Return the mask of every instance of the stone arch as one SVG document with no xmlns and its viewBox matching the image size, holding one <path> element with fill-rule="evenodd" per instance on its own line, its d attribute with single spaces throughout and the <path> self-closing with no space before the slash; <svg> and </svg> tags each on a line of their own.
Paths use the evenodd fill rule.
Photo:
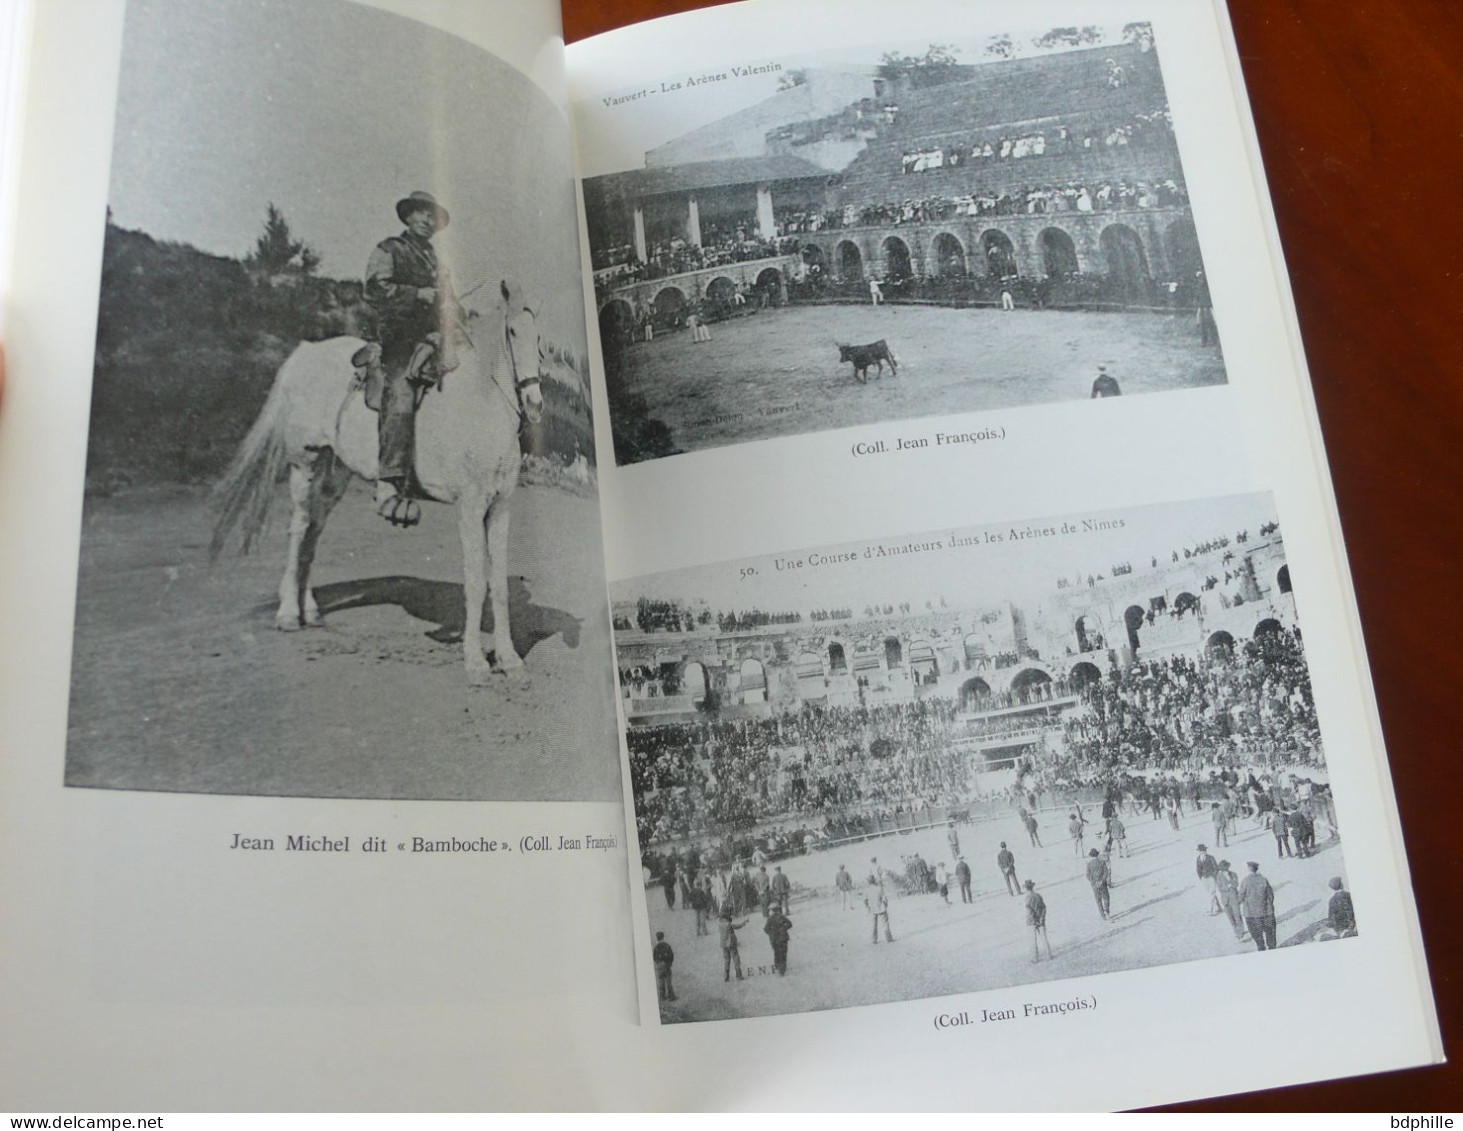
<svg viewBox="0 0 1463 1131">
<path fill-rule="evenodd" d="M 967 273 L 965 247 L 957 236 L 947 231 L 942 231 L 936 234 L 931 244 L 933 274 L 940 277 L 963 278 Z"/>
<path fill-rule="evenodd" d="M 633 307 L 627 300 L 620 298 L 611 298 L 601 308 L 598 316 L 601 344 L 607 354 L 617 350 L 634 339 L 635 333 L 635 316 Z"/>
<path fill-rule="evenodd" d="M 823 272 L 827 272 L 827 262 L 825 253 L 823 248 L 816 244 L 808 243 L 801 248 L 801 255 L 803 262 L 810 268 L 817 266 Z"/>
<path fill-rule="evenodd" d="M 966 635 L 963 640 L 963 650 L 967 668 L 973 665 L 978 665 L 987 660 L 988 656 L 985 644 L 985 638 L 979 634 L 973 632 Z"/>
<path fill-rule="evenodd" d="M 668 285 L 657 291 L 652 300 L 651 304 L 656 314 L 661 315 L 678 315 L 687 304 L 686 295 L 678 286 Z"/>
<path fill-rule="evenodd" d="M 1220 630 L 1211 634 L 1205 642 L 1205 653 L 1226 656 L 1232 654 L 1235 642 L 1233 635 L 1226 631 Z"/>
<path fill-rule="evenodd" d="M 1164 234 L 1163 242 L 1175 280 L 1192 282 L 1203 265 L 1196 230 L 1191 217 L 1182 217 L 1168 226 Z"/>
<path fill-rule="evenodd" d="M 1043 228 L 1038 237 L 1038 245 L 1041 255 L 1044 274 L 1049 277 L 1059 278 L 1079 272 L 1079 264 L 1076 246 L 1072 236 L 1060 228 Z"/>
<path fill-rule="evenodd" d="M 960 687 L 960 697 L 961 709 L 967 711 L 980 710 L 985 700 L 989 699 L 991 692 L 990 686 L 983 678 L 975 677 L 965 681 Z"/>
<path fill-rule="evenodd" d="M 1048 687 L 1052 682 L 1050 674 L 1039 668 L 1029 667 L 1018 672 L 1011 682 L 1010 687 L 1011 692 L 1016 695 L 1029 694 L 1039 687 Z"/>
<path fill-rule="evenodd" d="M 846 649 L 840 641 L 832 641 L 827 647 L 828 669 L 829 675 L 841 672 L 846 673 L 849 669 L 849 663 Z"/>
<path fill-rule="evenodd" d="M 986 272 L 991 278 L 1001 279 L 1018 274 L 1015 255 L 1015 247 L 1010 237 L 1004 232 L 998 229 L 988 229 L 981 235 L 980 246 L 986 265 Z"/>
<path fill-rule="evenodd" d="M 1289 594 L 1293 592 L 1288 565 L 1283 563 L 1276 575 L 1276 585 L 1279 592 L 1283 594 Z"/>
<path fill-rule="evenodd" d="M 841 280 L 862 280 L 864 275 L 862 254 L 857 244 L 850 240 L 843 240 L 837 245 L 836 256 L 838 275 Z"/>
<path fill-rule="evenodd" d="M 1257 639 L 1263 635 L 1268 635 L 1282 633 L 1284 629 L 1280 621 L 1272 617 L 1263 619 L 1256 625 L 1253 635 Z"/>
<path fill-rule="evenodd" d="M 756 277 L 755 286 L 759 289 L 775 290 L 781 287 L 783 279 L 780 269 L 773 267 L 768 267 L 760 271 Z"/>
<path fill-rule="evenodd" d="M 710 301 L 718 305 L 731 305 L 737 292 L 737 285 L 734 280 L 727 276 L 719 275 L 708 281 L 705 287 L 705 297 Z"/>
<path fill-rule="evenodd" d="M 1173 603 L 1173 611 L 1176 616 L 1182 616 L 1191 610 L 1197 612 L 1200 604 L 1198 597 L 1189 591 L 1183 591 L 1176 596 Z"/>
<path fill-rule="evenodd" d="M 1140 644 L 1140 631 L 1145 619 L 1145 614 L 1141 606 L 1135 604 L 1128 607 L 1124 612 L 1124 625 L 1126 629 L 1128 646 L 1136 656 Z"/>
<path fill-rule="evenodd" d="M 759 659 L 747 658 L 742 661 L 739 668 L 741 699 L 742 703 L 765 703 L 768 699 L 768 681 L 765 667 Z"/>
<path fill-rule="evenodd" d="M 704 666 L 699 661 L 692 661 L 684 665 L 681 675 L 683 693 L 691 696 L 693 705 L 705 699 L 710 686 L 708 674 Z"/>
<path fill-rule="evenodd" d="M 1077 616 L 1073 624 L 1073 629 L 1077 643 L 1077 652 L 1084 653 L 1098 650 L 1107 646 L 1102 629 L 1103 625 L 1098 615 L 1085 611 Z"/>
<path fill-rule="evenodd" d="M 903 239 L 895 236 L 885 238 L 881 246 L 884 267 L 883 274 L 886 279 L 897 282 L 912 277 L 913 273 L 910 251 Z"/>
<path fill-rule="evenodd" d="M 921 682 L 938 678 L 940 674 L 939 660 L 931 643 L 925 639 L 911 644 L 908 654 L 908 666 Z"/>
<path fill-rule="evenodd" d="M 1072 666 L 1068 676 L 1068 681 L 1073 690 L 1080 690 L 1090 685 L 1101 682 L 1101 670 L 1094 664 L 1089 661 L 1081 661 Z"/>
<path fill-rule="evenodd" d="M 1146 302 L 1151 298 L 1152 280 L 1146 253 L 1140 236 L 1134 229 L 1124 224 L 1116 223 L 1104 228 L 1100 236 L 1099 244 L 1106 260 L 1108 276 L 1117 297 L 1124 302 Z"/>
<path fill-rule="evenodd" d="M 903 647 L 898 637 L 892 635 L 885 638 L 883 642 L 884 656 L 886 667 L 891 670 L 903 666 Z"/>
</svg>

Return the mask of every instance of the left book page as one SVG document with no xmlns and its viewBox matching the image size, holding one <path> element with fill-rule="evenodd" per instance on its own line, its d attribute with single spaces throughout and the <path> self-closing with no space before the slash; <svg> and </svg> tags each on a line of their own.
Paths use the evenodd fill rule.
<svg viewBox="0 0 1463 1131">
<path fill-rule="evenodd" d="M 556 5 L 136 0 L 124 6 L 48 2 L 33 9 L 21 159 L 6 185 L 15 245 L 5 300 L 11 386 L 0 427 L 0 732 L 5 734 L 1 892 L 14 924 L 3 965 L 9 1019 L 0 1043 L 0 1089 L 13 1109 L 179 1110 L 456 1108 L 613 1105 L 617 1075 L 601 1051 L 635 1020 L 615 708 L 562 49 Z"/>
</svg>

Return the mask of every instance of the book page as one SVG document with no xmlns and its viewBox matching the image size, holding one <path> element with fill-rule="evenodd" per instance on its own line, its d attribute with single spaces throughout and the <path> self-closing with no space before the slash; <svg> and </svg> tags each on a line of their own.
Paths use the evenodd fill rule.
<svg viewBox="0 0 1463 1131">
<path fill-rule="evenodd" d="M 637 962 L 643 1015 L 661 1020 L 645 1056 L 674 1063 L 672 1103 L 947 1104 L 911 1076 L 969 1080 L 959 1100 L 996 1108 L 1134 1106 L 1425 1062 L 1441 1055 L 1375 710 L 1304 368 L 1222 11 L 1210 4 L 901 5 L 811 3 L 732 6 L 626 29 L 570 48 L 578 159 L 601 364 L 596 389 L 611 589 L 629 794 L 638 835 Z M 1254 1023 L 1280 1000 L 1305 1018 L 1305 1035 Z M 755 1101 L 718 1083 L 755 1079 Z"/>
<path fill-rule="evenodd" d="M 5 1094 L 15 1109 L 197 1110 L 585 1106 L 617 1103 L 603 1033 L 634 1025 L 621 786 L 562 46 L 555 5 L 137 0 L 124 5 L 37 5 L 6 306 L 11 385 L 0 435 L 4 646 L 5 901 L 17 926 L 6 945 Z"/>
</svg>

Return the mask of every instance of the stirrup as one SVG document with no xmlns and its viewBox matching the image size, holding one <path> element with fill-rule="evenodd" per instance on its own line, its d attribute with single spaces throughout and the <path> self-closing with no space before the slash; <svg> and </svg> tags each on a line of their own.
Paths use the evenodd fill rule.
<svg viewBox="0 0 1463 1131">
<path fill-rule="evenodd" d="M 413 500 L 400 494 L 396 494 L 389 498 L 381 500 L 376 507 L 377 514 L 384 518 L 393 525 L 403 528 L 408 528 L 419 523 L 421 519 L 420 506 Z"/>
</svg>

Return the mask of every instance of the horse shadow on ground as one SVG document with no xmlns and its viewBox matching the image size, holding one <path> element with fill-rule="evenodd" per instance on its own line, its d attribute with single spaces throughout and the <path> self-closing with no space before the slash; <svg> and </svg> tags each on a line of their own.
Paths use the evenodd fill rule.
<svg viewBox="0 0 1463 1131">
<path fill-rule="evenodd" d="M 466 612 L 464 589 L 461 584 L 397 575 L 334 583 L 314 589 L 315 596 L 322 615 L 366 607 L 394 605 L 416 619 L 437 625 L 425 635 L 440 644 L 461 643 L 465 626 Z M 536 644 L 559 634 L 568 648 L 578 648 L 582 620 L 563 610 L 534 603 L 527 582 L 521 575 L 508 578 L 510 630 L 515 650 L 520 657 L 526 657 Z M 490 603 L 483 608 L 481 627 L 484 633 L 492 633 L 494 622 Z"/>
</svg>

